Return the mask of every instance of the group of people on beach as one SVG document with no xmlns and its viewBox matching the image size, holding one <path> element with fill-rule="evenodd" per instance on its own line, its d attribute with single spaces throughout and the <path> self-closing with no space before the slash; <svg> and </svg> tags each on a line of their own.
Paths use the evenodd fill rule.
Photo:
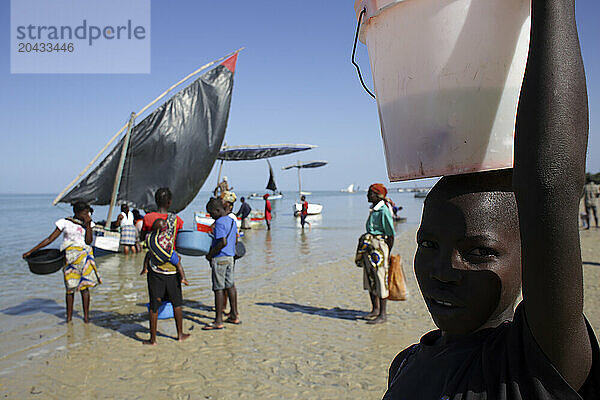
<svg viewBox="0 0 600 400">
<path fill-rule="evenodd" d="M 175 250 L 175 243 L 178 231 L 183 228 L 183 220 L 178 216 L 168 211 L 172 203 L 172 194 L 168 188 L 159 188 L 154 195 L 158 211 L 148 213 L 139 221 L 141 226 L 141 237 L 148 251 L 144 259 L 141 274 L 147 276 L 149 300 L 149 317 L 150 337 L 144 344 L 156 344 L 156 339 L 159 305 L 167 301 L 171 301 L 179 342 L 186 339 L 190 336 L 182 331 L 182 310 L 183 298 L 181 284 L 189 285 L 179 257 Z M 56 221 L 54 232 L 22 256 L 26 259 L 37 250 L 50 244 L 62 234 L 64 238 L 60 249 L 65 251 L 65 265 L 63 273 L 66 292 L 67 322 L 71 321 L 75 292 L 81 292 L 85 323 L 89 322 L 90 295 L 89 290 L 102 282 L 97 269 L 92 246 L 93 234 L 92 209 L 87 203 L 79 201 L 73 204 L 73 217 L 62 218 Z M 212 288 L 215 294 L 215 302 L 216 314 L 214 323 L 204 326 L 205 330 L 223 329 L 223 315 L 227 298 L 231 307 L 225 323 L 240 324 L 237 302 L 237 292 L 234 282 L 235 251 L 238 235 L 236 217 L 232 212 L 236 197 L 235 193 L 228 191 L 208 201 L 207 210 L 215 221 L 213 228 L 213 244 L 206 258 L 211 265 Z M 128 218 L 128 208 L 124 206 L 118 222 Z"/>
</svg>

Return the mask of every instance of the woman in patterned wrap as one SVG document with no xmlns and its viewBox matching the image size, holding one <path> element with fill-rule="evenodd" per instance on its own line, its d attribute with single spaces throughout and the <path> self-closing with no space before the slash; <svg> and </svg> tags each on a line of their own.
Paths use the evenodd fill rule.
<svg viewBox="0 0 600 400">
<path fill-rule="evenodd" d="M 81 292 L 84 315 L 84 322 L 89 322 L 89 312 L 90 296 L 89 289 L 102 282 L 97 271 L 91 243 L 93 238 L 92 230 L 93 224 L 91 216 L 92 209 L 87 203 L 79 201 L 73 204 L 73 217 L 62 218 L 57 221 L 55 230 L 45 239 L 29 251 L 23 254 L 23 258 L 29 257 L 33 252 L 50 244 L 63 233 L 63 242 L 60 249 L 65 251 L 66 261 L 63 271 L 66 290 L 66 300 L 67 322 L 71 322 L 75 291 Z"/>
<path fill-rule="evenodd" d="M 366 232 L 359 239 L 355 260 L 357 266 L 363 268 L 363 288 L 369 292 L 372 308 L 371 312 L 365 317 L 368 324 L 378 324 L 386 321 L 386 300 L 389 295 L 388 284 L 389 257 L 393 244 L 395 234 L 392 215 L 386 203 L 387 190 L 383 184 L 376 183 L 369 187 L 367 198 L 371 204 L 370 213 L 366 223 Z"/>
</svg>

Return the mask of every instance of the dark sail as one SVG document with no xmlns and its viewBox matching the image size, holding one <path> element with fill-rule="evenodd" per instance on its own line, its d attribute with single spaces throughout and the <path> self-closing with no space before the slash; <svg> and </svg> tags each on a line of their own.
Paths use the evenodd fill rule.
<svg viewBox="0 0 600 400">
<path fill-rule="evenodd" d="M 171 211 L 178 212 L 185 208 L 194 198 L 206 180 L 218 155 L 225 135 L 232 93 L 236 54 L 202 75 L 187 87 L 179 92 L 136 125 L 132 131 L 129 146 L 121 180 L 117 202 L 127 202 L 138 208 L 148 211 L 155 209 L 154 192 L 161 187 L 168 187 L 173 194 Z M 100 164 L 63 197 L 58 201 L 68 203 L 80 200 L 97 205 L 109 205 L 124 138 L 122 139 Z"/>
<path fill-rule="evenodd" d="M 269 158 L 290 154 L 297 152 L 309 150 L 315 147 L 314 145 L 298 144 L 277 144 L 275 145 L 263 145 L 241 146 L 226 146 L 222 148 L 217 158 L 220 160 L 229 161 L 258 160 L 256 159 Z"/>
<path fill-rule="evenodd" d="M 270 163 L 268 159 L 267 161 L 269 165 L 269 179 L 266 189 L 273 191 L 276 191 L 277 189 L 276 183 L 275 182 L 272 168 Z"/>
<path fill-rule="evenodd" d="M 291 166 L 282 167 L 283 170 L 285 170 L 293 168 L 315 168 L 323 166 L 327 164 L 327 161 L 313 161 L 309 162 L 301 163 L 290 165 Z"/>
</svg>

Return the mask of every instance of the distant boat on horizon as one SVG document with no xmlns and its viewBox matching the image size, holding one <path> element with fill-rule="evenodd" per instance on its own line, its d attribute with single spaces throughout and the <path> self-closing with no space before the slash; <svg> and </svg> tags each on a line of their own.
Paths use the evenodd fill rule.
<svg viewBox="0 0 600 400">
<path fill-rule="evenodd" d="M 356 193 L 360 191 L 360 187 L 354 184 L 350 184 L 347 188 L 341 189 L 341 192 L 348 193 Z"/>
<path fill-rule="evenodd" d="M 429 193 L 429 189 L 419 189 L 414 192 L 414 197 L 417 198 L 426 198 L 428 193 Z"/>
</svg>

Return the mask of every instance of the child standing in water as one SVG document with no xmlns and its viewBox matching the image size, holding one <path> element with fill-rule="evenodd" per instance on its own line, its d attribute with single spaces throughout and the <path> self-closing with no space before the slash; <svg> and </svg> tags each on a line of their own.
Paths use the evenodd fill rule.
<svg viewBox="0 0 600 400">
<path fill-rule="evenodd" d="M 587 99 L 584 72 L 576 28 L 574 0 L 533 0 L 531 37 L 529 55 L 518 108 L 515 140 L 514 169 L 446 177 L 442 178 L 427 196 L 417 237 L 418 247 L 414 263 L 417 280 L 430 313 L 439 329 L 427 334 L 416 344 L 398 354 L 390 368 L 388 390 L 383 399 L 600 399 L 600 353 L 594 333 L 583 314 L 583 284 L 578 225 L 578 205 L 583 186 L 588 125 Z M 514 309 L 522 289 L 523 301 Z"/>
<path fill-rule="evenodd" d="M 209 324 L 202 328 L 204 330 L 219 330 L 224 328 L 223 321 L 223 314 L 225 307 L 225 299 L 228 298 L 230 305 L 230 314 L 225 322 L 237 325 L 241 323 L 238 312 L 237 303 L 237 291 L 234 281 L 234 276 L 235 264 L 234 260 L 237 235 L 237 225 L 235 221 L 228 216 L 228 212 L 220 199 L 215 198 L 211 198 L 206 207 L 207 211 L 215 221 L 213 229 L 213 242 L 210 250 L 206 257 L 210 264 L 211 269 L 212 287 L 215 299 L 215 319 L 213 323 Z"/>
<path fill-rule="evenodd" d="M 94 225 L 91 215 L 92 209 L 87 203 L 80 201 L 73 204 L 73 217 L 63 218 L 56 221 L 54 231 L 45 239 L 22 256 L 24 260 L 37 250 L 48 245 L 58 238 L 62 232 L 64 239 L 60 249 L 65 251 L 66 262 L 63 270 L 66 293 L 66 321 L 70 322 L 72 317 L 75 292 L 79 290 L 82 299 L 85 323 L 89 323 L 90 292 L 89 290 L 102 282 L 98 274 L 92 247 L 93 235 L 92 229 Z"/>
</svg>

